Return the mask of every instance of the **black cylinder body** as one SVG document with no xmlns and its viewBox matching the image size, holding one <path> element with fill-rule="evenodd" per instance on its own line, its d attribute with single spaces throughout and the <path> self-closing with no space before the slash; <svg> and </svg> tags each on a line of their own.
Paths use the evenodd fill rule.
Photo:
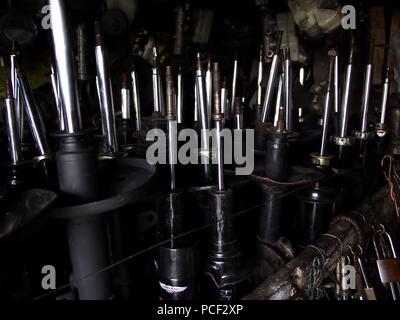
<svg viewBox="0 0 400 320">
<path fill-rule="evenodd" d="M 210 191 L 209 233 L 208 248 L 204 273 L 212 278 L 212 292 L 210 293 L 213 298 L 220 300 L 230 300 L 239 298 L 241 289 L 243 284 L 248 277 L 248 272 L 246 262 L 240 249 L 238 243 L 235 233 L 233 223 L 232 208 L 231 210 L 233 192 L 229 191 Z"/>
<path fill-rule="evenodd" d="M 264 172 L 265 176 L 273 180 L 282 182 L 287 180 L 288 170 L 289 143 L 288 142 L 286 133 L 271 132 L 268 138 L 266 151 Z"/>
<path fill-rule="evenodd" d="M 76 218 L 67 222 L 67 233 L 74 281 L 73 285 L 76 286 L 80 300 L 106 300 L 112 297 L 111 281 L 109 272 L 107 271 L 95 274 L 96 272 L 109 265 L 109 252 L 106 237 L 104 221 L 102 216 L 92 216 L 86 217 Z M 60 145 L 60 149 L 57 153 L 57 165 L 60 190 L 65 197 L 75 204 L 86 203 L 97 200 L 101 196 L 99 186 L 96 154 L 93 149 L 89 148 L 82 137 L 72 136 L 62 138 Z"/>
<path fill-rule="evenodd" d="M 298 193 L 297 196 L 299 200 L 299 211 L 300 215 L 298 220 L 299 224 L 298 229 L 300 233 L 299 238 L 301 244 L 306 245 L 313 243 L 325 230 L 328 225 L 330 219 L 333 215 L 335 211 L 335 190 L 329 186 L 318 183 L 316 183 L 313 187 Z"/>
<path fill-rule="evenodd" d="M 197 287 L 195 273 L 195 250 L 186 237 L 175 239 L 173 238 L 180 235 L 185 231 L 185 220 L 183 204 L 183 192 L 171 192 L 166 197 L 161 207 L 162 219 L 163 239 L 171 239 L 168 245 L 161 247 L 159 253 L 159 274 L 160 296 L 160 300 L 190 300 L 196 298 L 197 292 Z"/>
<path fill-rule="evenodd" d="M 282 197 L 284 190 L 282 187 L 274 186 L 267 184 L 261 184 L 262 192 L 262 203 L 263 205 L 261 209 L 258 230 L 258 236 L 259 240 L 267 242 L 274 242 L 278 240 L 281 236 L 280 229 L 281 222 L 282 202 Z"/>
</svg>

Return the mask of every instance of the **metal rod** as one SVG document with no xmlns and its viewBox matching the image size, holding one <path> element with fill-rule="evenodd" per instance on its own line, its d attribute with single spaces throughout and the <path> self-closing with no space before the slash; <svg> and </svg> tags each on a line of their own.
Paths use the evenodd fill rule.
<svg viewBox="0 0 400 320">
<path fill-rule="evenodd" d="M 95 51 L 97 72 L 98 80 L 98 84 L 100 92 L 100 97 L 101 101 L 100 106 L 102 109 L 104 125 L 107 150 L 107 152 L 114 153 L 118 152 L 118 146 L 116 130 L 114 105 L 112 89 L 106 50 L 104 46 L 99 22 L 95 22 L 96 44 Z"/>
<path fill-rule="evenodd" d="M 205 87 L 204 77 L 203 72 L 200 54 L 199 52 L 197 55 L 196 84 L 197 90 L 197 98 L 198 116 L 200 123 L 202 149 L 207 150 L 209 149 L 209 143 L 208 136 L 206 131 L 209 127 L 207 119 L 207 107 Z"/>
<path fill-rule="evenodd" d="M 158 82 L 159 76 L 159 72 L 157 55 L 158 55 L 156 46 L 154 46 L 153 49 L 153 59 L 152 78 L 153 94 L 154 108 L 154 112 L 160 112 L 161 114 L 160 100 L 159 95 L 161 94 L 159 91 L 159 80 Z"/>
<path fill-rule="evenodd" d="M 362 103 L 361 110 L 362 114 L 361 121 L 361 132 L 365 132 L 367 131 L 368 119 L 368 113 L 370 94 L 372 81 L 373 71 L 373 54 L 374 44 L 372 43 L 371 47 L 371 51 L 369 57 L 369 61 L 366 67 L 364 77 L 364 84 L 362 98 Z"/>
<path fill-rule="evenodd" d="M 262 102 L 262 89 L 261 84 L 263 77 L 263 50 L 262 45 L 260 48 L 258 65 L 258 69 L 257 86 L 257 105 L 261 106 Z"/>
<path fill-rule="evenodd" d="M 236 96 L 237 82 L 238 61 L 238 56 L 236 52 L 234 59 L 233 72 L 232 83 L 232 87 L 231 98 L 230 100 L 232 104 L 234 100 L 235 101 Z"/>
<path fill-rule="evenodd" d="M 277 44 L 276 48 L 275 53 L 272 58 L 269 74 L 264 101 L 262 112 L 262 116 L 261 118 L 262 122 L 266 122 L 267 120 L 272 102 L 273 94 L 275 87 L 276 80 L 278 72 L 279 62 L 279 58 L 278 54 L 280 46 L 282 35 L 282 31 L 279 31 L 278 34 Z"/>
<path fill-rule="evenodd" d="M 122 119 L 129 120 L 131 119 L 131 106 L 130 91 L 128 83 L 128 77 L 126 73 L 123 73 L 122 76 L 121 97 L 121 107 Z"/>
<path fill-rule="evenodd" d="M 220 97 L 221 101 L 221 111 L 224 116 L 224 118 L 228 118 L 229 117 L 228 102 L 228 85 L 226 77 L 224 77 L 222 81 L 221 88 L 221 93 Z"/>
<path fill-rule="evenodd" d="M 5 110 L 5 114 L 8 136 L 9 146 L 9 150 L 11 158 L 12 165 L 18 165 L 22 159 L 22 150 L 20 141 L 18 131 L 15 114 L 15 100 L 12 93 L 12 87 L 10 81 L 6 81 L 6 85 Z"/>
<path fill-rule="evenodd" d="M 292 89 L 292 65 L 290 55 L 290 49 L 285 47 L 284 54 L 284 71 L 283 94 L 283 100 L 285 108 L 286 118 L 286 127 L 289 131 L 293 129 L 293 120 Z"/>
<path fill-rule="evenodd" d="M 56 107 L 58 115 L 59 129 L 62 133 L 65 129 L 64 115 L 63 113 L 62 102 L 60 96 L 60 86 L 57 75 L 55 72 L 53 65 L 51 65 L 51 75 L 50 75 L 53 93 L 55 99 Z"/>
<path fill-rule="evenodd" d="M 328 139 L 329 124 L 331 101 L 331 95 L 332 77 L 334 73 L 334 66 L 336 54 L 335 50 L 330 50 L 329 53 L 330 60 L 329 69 L 329 75 L 326 92 L 324 107 L 323 124 L 321 144 L 320 152 L 320 156 L 322 157 L 326 155 L 326 147 Z"/>
<path fill-rule="evenodd" d="M 28 122 L 35 142 L 37 148 L 40 156 L 48 156 L 50 151 L 45 133 L 45 129 L 43 126 L 43 122 L 32 91 L 29 83 L 26 77 L 19 70 L 17 74 L 18 82 L 24 104 Z"/>
<path fill-rule="evenodd" d="M 337 52 L 335 49 L 336 53 L 334 61 L 334 74 L 333 83 L 334 111 L 335 113 L 339 113 L 340 112 L 339 107 L 339 60 Z"/>
<path fill-rule="evenodd" d="M 347 136 L 348 132 L 348 125 L 350 109 L 350 99 L 352 83 L 352 71 L 353 67 L 354 49 L 353 45 L 352 45 L 349 56 L 349 60 L 346 69 L 345 81 L 344 86 L 341 102 L 340 117 L 340 137 L 343 138 Z"/>
<path fill-rule="evenodd" d="M 86 24 L 82 23 L 78 25 L 77 29 L 78 59 L 78 80 L 83 81 L 88 81 L 89 79 L 88 64 L 88 47 L 87 28 Z"/>
<path fill-rule="evenodd" d="M 177 78 L 177 103 L 176 101 L 177 109 L 177 120 L 178 124 L 182 124 L 183 122 L 183 80 L 181 68 L 179 68 Z"/>
<path fill-rule="evenodd" d="M 211 59 L 209 58 L 208 60 L 206 73 L 205 78 L 206 87 L 207 105 L 207 120 L 210 127 L 211 121 L 212 106 L 213 86 L 213 75 Z"/>
<path fill-rule="evenodd" d="M 142 129 L 141 120 L 141 109 L 139 91 L 136 72 L 134 69 L 131 73 L 132 84 L 133 96 L 133 104 L 135 112 L 136 131 L 140 131 Z"/>
<path fill-rule="evenodd" d="M 385 78 L 383 83 L 382 96 L 380 110 L 381 110 L 380 123 L 383 124 L 385 123 L 386 113 L 387 104 L 390 86 L 390 82 L 389 78 L 390 72 L 390 68 L 388 67 L 387 66 Z"/>
<path fill-rule="evenodd" d="M 73 52 L 70 43 L 69 25 L 68 27 L 65 11 L 65 5 L 63 0 L 50 0 L 51 11 L 52 31 L 57 73 L 60 85 L 60 96 L 64 110 L 65 126 L 65 130 L 69 133 L 74 133 L 82 129 L 82 124 L 76 80 L 74 76 L 74 59 Z"/>
<path fill-rule="evenodd" d="M 282 73 L 279 77 L 278 88 L 277 92 L 275 109 L 274 126 L 276 127 L 278 123 L 279 115 L 280 110 L 282 106 L 282 101 L 283 83 L 283 79 L 284 77 Z"/>
<path fill-rule="evenodd" d="M 198 95 L 197 86 L 197 82 L 195 82 L 195 86 L 194 90 L 195 88 L 194 97 L 194 122 L 197 123 L 198 121 Z"/>
<path fill-rule="evenodd" d="M 222 112 L 221 101 L 221 90 L 220 75 L 219 66 L 218 62 L 214 62 L 213 69 L 213 83 L 214 93 L 213 91 L 214 98 L 214 102 L 213 119 L 215 124 L 216 136 L 216 153 L 218 172 L 217 180 L 218 184 L 218 190 L 221 191 L 225 189 L 224 182 L 224 161 L 222 140 L 221 133 L 223 129 L 223 124 L 224 116 Z"/>
<path fill-rule="evenodd" d="M 243 129 L 243 118 L 241 110 L 241 102 L 242 102 L 240 97 L 236 97 L 234 103 L 234 111 L 235 109 L 234 116 L 234 121 L 235 129 L 239 130 Z"/>
<path fill-rule="evenodd" d="M 17 130 L 18 134 L 22 143 L 24 132 L 24 113 L 20 90 L 18 86 L 17 75 L 18 66 L 17 55 L 17 51 L 15 47 L 15 43 L 13 43 L 12 53 L 10 57 L 11 83 L 13 95 L 15 102 L 16 109 L 15 110 L 15 114 Z"/>
<path fill-rule="evenodd" d="M 170 185 L 171 191 L 176 190 L 176 168 L 175 164 L 176 162 L 175 155 L 176 149 L 175 142 L 174 123 L 176 119 L 174 112 L 174 84 L 172 70 L 172 66 L 166 66 L 166 92 L 167 96 L 166 105 L 167 109 L 166 114 L 166 118 L 168 122 L 168 150 L 170 170 Z"/>
</svg>

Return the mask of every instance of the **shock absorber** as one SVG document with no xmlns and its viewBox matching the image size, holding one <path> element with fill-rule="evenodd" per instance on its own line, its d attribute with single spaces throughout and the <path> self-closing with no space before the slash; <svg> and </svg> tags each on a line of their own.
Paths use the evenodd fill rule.
<svg viewBox="0 0 400 320">
<path fill-rule="evenodd" d="M 82 129 L 79 102 L 77 94 L 77 84 L 74 74 L 74 62 L 73 53 L 70 43 L 69 27 L 66 20 L 65 4 L 63 0 L 50 0 L 52 25 L 52 34 L 56 63 L 56 68 L 60 84 L 60 94 L 65 120 L 65 132 L 60 135 L 60 145 L 56 156 L 58 172 L 59 186 L 61 193 L 75 203 L 85 203 L 97 200 L 101 197 L 99 186 L 98 164 L 95 149 L 90 147 L 86 139 L 85 133 Z M 109 265 L 109 251 L 106 236 L 104 222 L 100 215 L 81 218 L 73 218 L 67 222 L 67 233 L 74 283 L 80 300 L 106 300 L 112 297 L 111 279 L 109 271 L 95 273 Z"/>
<path fill-rule="evenodd" d="M 217 164 L 217 189 L 209 191 L 210 202 L 209 221 L 210 224 L 206 260 L 204 270 L 205 275 L 209 277 L 207 283 L 212 298 L 220 300 L 230 300 L 240 298 L 242 287 L 248 277 L 248 270 L 242 253 L 238 246 L 238 242 L 234 231 L 232 209 L 232 201 L 233 191 L 225 189 L 224 177 L 223 150 L 221 132 L 223 128 L 223 115 L 221 111 L 220 85 L 219 72 L 214 72 L 214 111 L 212 116 L 215 126 L 215 137 L 216 145 L 215 149 Z M 218 70 L 218 64 L 214 62 L 214 70 Z"/>
<path fill-rule="evenodd" d="M 366 65 L 364 77 L 364 83 L 362 95 L 361 116 L 361 122 L 360 130 L 354 132 L 355 139 L 358 143 L 358 157 L 362 164 L 365 164 L 367 159 L 369 148 L 370 143 L 374 137 L 374 132 L 368 129 L 368 115 L 369 103 L 371 87 L 373 72 L 373 56 L 374 44 L 372 43 L 371 45 L 368 64 Z"/>
<path fill-rule="evenodd" d="M 335 154 L 335 159 L 337 162 L 335 166 L 342 169 L 346 168 L 350 166 L 352 161 L 352 146 L 354 145 L 355 139 L 348 132 L 349 121 L 350 111 L 350 100 L 352 88 L 353 61 L 354 59 L 354 37 L 352 37 L 352 42 L 349 55 L 348 62 L 346 68 L 345 81 L 341 101 L 340 117 L 339 130 L 339 134 L 332 136 L 331 140 L 336 147 Z"/>
<path fill-rule="evenodd" d="M 299 229 L 300 233 L 300 240 L 302 244 L 306 245 L 315 241 L 323 232 L 335 210 L 335 190 L 330 186 L 323 182 L 316 182 L 314 186 L 298 193 L 300 217 Z M 327 145 L 329 138 L 329 122 L 331 115 L 331 90 L 335 56 L 336 54 L 335 50 L 329 50 L 330 61 L 329 68 L 329 77 L 326 92 L 324 106 L 323 125 L 320 151 L 311 154 L 311 161 L 315 167 L 325 173 L 330 173 L 329 168 L 332 162 L 333 156 L 327 153 Z"/>
<path fill-rule="evenodd" d="M 16 109 L 15 100 L 12 91 L 12 87 L 10 81 L 6 81 L 6 94 L 4 102 L 5 118 L 8 136 L 8 141 L 10 157 L 11 161 L 10 168 L 10 175 L 8 181 L 9 186 L 12 188 L 18 188 L 23 182 L 21 174 L 22 150 L 21 145 L 15 113 Z"/>
<path fill-rule="evenodd" d="M 375 133 L 376 147 L 375 149 L 378 156 L 383 155 L 387 146 L 388 140 L 388 132 L 386 124 L 386 116 L 387 104 L 390 86 L 390 68 L 387 66 L 385 76 L 382 87 L 382 94 L 380 108 L 380 121 L 376 124 L 375 129 Z"/>
<path fill-rule="evenodd" d="M 169 244 L 160 248 L 159 255 L 159 273 L 160 299 L 165 300 L 188 300 L 196 298 L 197 294 L 197 289 L 195 273 L 195 252 L 194 247 L 189 245 L 185 239 L 174 239 L 184 232 L 185 224 L 185 219 L 183 207 L 183 193 L 177 188 L 176 179 L 176 161 L 175 157 L 176 147 L 176 138 L 172 132 L 176 118 L 173 107 L 174 101 L 172 68 L 167 65 L 166 70 L 167 85 L 166 88 L 167 97 L 166 102 L 166 119 L 168 122 L 168 152 L 170 171 L 170 183 L 169 192 L 163 202 L 161 207 L 163 228 L 165 238 L 170 240 Z"/>
</svg>

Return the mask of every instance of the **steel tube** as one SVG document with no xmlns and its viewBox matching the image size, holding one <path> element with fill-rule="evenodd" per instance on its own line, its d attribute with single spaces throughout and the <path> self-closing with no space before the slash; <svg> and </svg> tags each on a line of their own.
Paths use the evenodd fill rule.
<svg viewBox="0 0 400 320">
<path fill-rule="evenodd" d="M 6 86 L 6 96 L 4 105 L 5 107 L 5 117 L 7 129 L 9 145 L 9 150 L 11 158 L 12 165 L 18 165 L 22 159 L 22 152 L 21 145 L 19 137 L 15 114 L 15 100 L 12 95 L 12 90 L 10 82 L 7 81 Z"/>
<path fill-rule="evenodd" d="M 347 136 L 348 132 L 348 125 L 350 110 L 350 98 L 352 86 L 352 80 L 353 58 L 353 48 L 351 48 L 349 59 L 349 62 L 346 68 L 345 82 L 341 101 L 340 118 L 340 137 L 343 138 Z"/>
<path fill-rule="evenodd" d="M 262 122 L 266 122 L 269 112 L 272 101 L 273 96 L 273 92 L 275 87 L 276 78 L 278 73 L 278 65 L 279 59 L 277 54 L 275 54 L 272 59 L 269 76 L 268 79 L 266 90 L 263 107 L 262 112 L 262 119 L 261 117 Z"/>
<path fill-rule="evenodd" d="M 134 69 L 131 73 L 132 84 L 133 96 L 133 104 L 135 112 L 135 116 L 136 130 L 139 131 L 142 129 L 141 122 L 141 109 L 139 91 L 136 72 Z"/>
<path fill-rule="evenodd" d="M 37 107 L 32 90 L 26 77 L 18 71 L 18 84 L 20 88 L 22 97 L 24 104 L 28 122 L 38 151 L 41 156 L 47 156 L 50 152 L 46 136 L 45 131 L 39 110 Z"/>
<path fill-rule="evenodd" d="M 380 108 L 381 112 L 380 119 L 380 123 L 383 124 L 385 123 L 386 114 L 387 104 L 389 92 L 390 85 L 389 76 L 389 72 L 391 71 L 387 67 L 385 79 L 384 80 L 382 92 L 382 96 Z"/>
<path fill-rule="evenodd" d="M 182 124 L 183 122 L 183 79 L 180 67 L 178 72 L 177 79 L 177 103 L 176 101 L 177 109 L 177 120 L 178 124 Z"/>
<path fill-rule="evenodd" d="M 364 78 L 364 85 L 362 99 L 362 105 L 361 110 L 362 114 L 361 121 L 361 132 L 365 132 L 367 131 L 368 119 L 368 112 L 369 104 L 370 92 L 372 80 L 373 70 L 373 65 L 369 63 L 366 67 Z"/>
<path fill-rule="evenodd" d="M 106 135 L 105 137 L 106 141 L 107 151 L 111 153 L 116 153 L 118 150 L 118 145 L 116 132 L 115 115 L 114 109 L 112 89 L 108 63 L 106 51 L 102 43 L 101 35 L 99 30 L 99 25 L 100 24 L 96 23 L 96 43 L 95 52 L 97 73 L 99 90 L 100 90 L 100 97 L 101 101 L 100 106 L 102 110 L 104 125 Z"/>
<path fill-rule="evenodd" d="M 76 80 L 74 76 L 74 59 L 73 52 L 70 43 L 69 25 L 68 27 L 65 11 L 65 5 L 63 0 L 50 0 L 52 28 L 52 33 L 56 63 L 57 74 L 59 78 L 60 88 L 60 96 L 62 101 L 62 105 L 64 109 L 65 124 L 65 128 L 68 133 L 74 133 L 82 129 L 82 125 Z"/>
<path fill-rule="evenodd" d="M 11 83 L 13 96 L 15 101 L 15 115 L 17 130 L 19 135 L 21 143 L 23 139 L 24 129 L 24 113 L 21 95 L 20 90 L 18 85 L 17 74 L 18 66 L 17 57 L 15 51 L 15 49 L 13 49 L 14 52 L 11 54 L 10 59 Z"/>
</svg>

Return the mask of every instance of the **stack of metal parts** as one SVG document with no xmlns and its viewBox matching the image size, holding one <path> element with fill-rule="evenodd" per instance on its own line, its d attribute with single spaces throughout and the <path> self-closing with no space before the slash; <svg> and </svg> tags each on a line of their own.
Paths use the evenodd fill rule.
<svg viewBox="0 0 400 320">
<path fill-rule="evenodd" d="M 362 212 L 363 225 L 350 212 L 360 206 L 368 190 L 375 188 L 382 179 L 369 173 L 380 168 L 379 162 L 388 151 L 389 133 L 386 118 L 390 79 L 389 67 L 384 77 L 378 121 L 371 117 L 371 83 L 373 68 L 373 44 L 365 71 L 358 131 L 351 118 L 356 43 L 353 37 L 342 82 L 339 73 L 342 57 L 336 48 L 329 49 L 326 56 L 329 68 L 324 90 L 322 125 L 302 121 L 306 113 L 295 99 L 297 62 L 293 61 L 289 47 L 281 48 L 282 30 L 268 30 L 268 61 L 262 46 L 257 57 L 257 74 L 254 88 L 256 103 L 251 106 L 242 84 L 240 54 L 234 55 L 228 72 L 222 70 L 220 61 L 201 52 L 196 53 L 188 72 L 183 65 L 164 64 L 158 47 L 152 43 L 152 63 L 149 70 L 152 110 L 144 110 L 141 86 L 143 82 L 135 65 L 131 64 L 116 77 L 111 71 L 107 45 L 100 22 L 94 22 L 95 97 L 96 119 L 90 126 L 83 115 L 89 107 L 82 90 L 90 78 L 84 70 L 86 55 L 80 54 L 79 80 L 74 76 L 75 64 L 65 0 L 51 0 L 52 36 L 54 53 L 50 81 L 57 113 L 58 132 L 48 133 L 32 89 L 19 61 L 15 46 L 10 56 L 10 79 L 6 84 L 4 107 L 10 160 L 7 166 L 7 194 L 0 199 L 9 205 L 36 183 L 26 169 L 35 168 L 35 175 L 43 178 L 42 187 L 58 194 L 58 200 L 50 199 L 43 208 L 49 212 L 49 221 L 61 221 L 66 234 L 69 258 L 63 268 L 72 274 L 62 287 L 44 295 L 84 300 L 132 299 L 136 281 L 143 281 L 150 298 L 169 300 L 186 300 L 206 297 L 218 300 L 235 300 L 244 297 L 262 298 L 292 297 L 288 290 L 270 288 L 271 277 L 277 272 L 279 281 L 294 287 L 283 270 L 294 270 L 295 266 L 312 265 L 324 274 L 317 283 L 307 275 L 305 285 L 295 293 L 299 298 L 322 298 L 319 288 L 323 288 L 324 295 L 344 300 L 385 298 L 390 293 L 393 300 L 399 297 L 399 278 L 396 248 L 387 228 L 380 226 L 371 231 L 375 254 L 378 271 L 370 275 L 363 260 L 368 250 L 364 237 L 366 224 L 377 225 L 391 215 L 371 217 Z M 190 164 L 180 164 L 181 134 L 186 128 L 197 134 L 198 142 Z M 157 156 L 165 156 L 166 163 L 150 163 L 145 157 L 151 145 L 149 135 L 164 133 Z M 234 176 L 242 164 L 236 156 L 238 144 L 240 151 L 251 149 L 248 161 L 254 160 L 254 169 L 245 176 Z M 342 284 L 348 265 L 355 267 L 358 280 L 356 288 L 345 289 Z M 0 219 L 0 240 L 11 237 L 18 227 Z M 137 224 L 135 241 L 127 240 L 133 231 L 124 225 L 124 218 Z M 183 37 L 176 39 L 176 55 L 183 55 Z M 184 10 L 178 10 L 178 33 L 182 32 Z M 25 143 L 29 134 L 34 142 L 35 153 Z M 378 274 L 382 283 L 374 286 L 369 278 Z M 330 248 L 335 240 L 343 247 L 340 251 Z M 391 157 L 391 170 L 398 167 L 397 160 Z M 274 293 L 261 297 L 262 287 Z M 307 135 L 311 130 L 316 138 L 309 142 Z M 115 88 L 115 78 L 120 80 L 119 94 Z M 248 132 L 254 133 L 255 142 L 248 139 Z M 86 30 L 80 26 L 78 34 L 81 38 Z M 142 251 L 144 260 L 134 260 Z M 228 137 L 240 138 L 231 142 Z M 29 132 L 23 127 L 29 123 Z"/>
</svg>

